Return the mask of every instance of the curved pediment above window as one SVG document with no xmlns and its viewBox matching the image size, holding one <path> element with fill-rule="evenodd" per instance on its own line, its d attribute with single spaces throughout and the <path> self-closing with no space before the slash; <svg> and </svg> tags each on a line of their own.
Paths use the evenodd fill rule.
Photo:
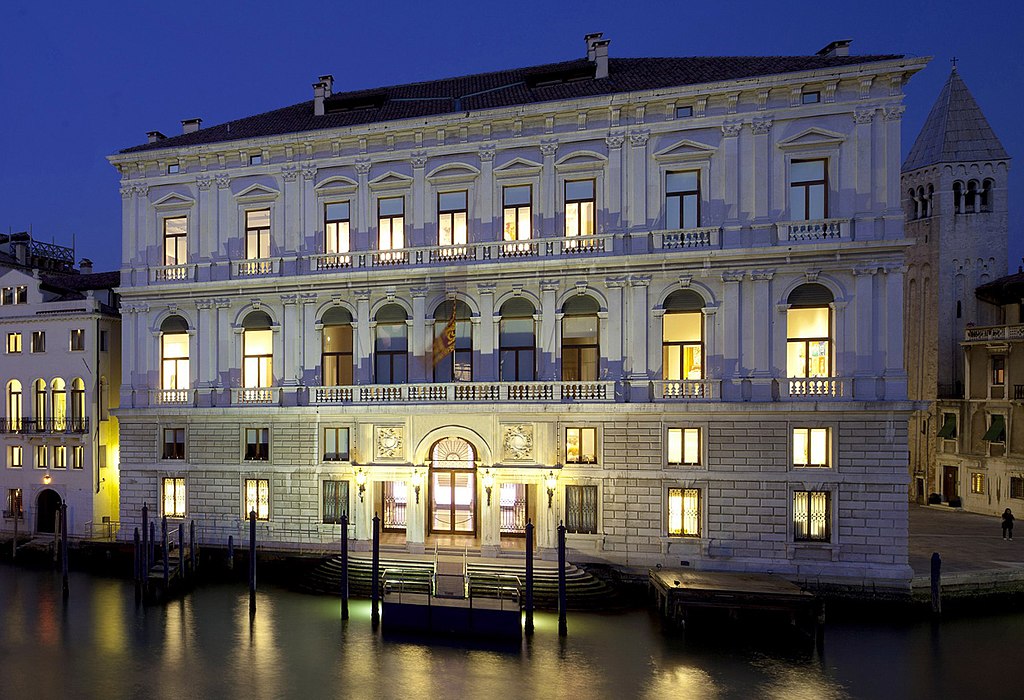
<svg viewBox="0 0 1024 700">
<path fill-rule="evenodd" d="M 426 179 L 430 181 L 443 181 L 447 182 L 464 181 L 473 181 L 480 173 L 479 169 L 472 166 L 466 163 L 458 162 L 444 164 L 436 168 L 427 175 Z"/>
<path fill-rule="evenodd" d="M 556 170 L 564 171 L 579 170 L 590 170 L 603 168 L 608 158 L 602 154 L 588 150 L 579 150 L 567 154 L 560 159 L 555 164 Z"/>
<path fill-rule="evenodd" d="M 717 148 L 708 144 L 688 139 L 683 139 L 653 154 L 656 160 L 668 162 L 675 161 L 708 160 L 715 154 Z"/>
<path fill-rule="evenodd" d="M 270 201 L 276 199 L 281 193 L 277 190 L 258 183 L 250 186 L 235 194 L 235 198 L 241 202 L 257 202 Z"/>
<path fill-rule="evenodd" d="M 370 189 L 393 189 L 408 188 L 413 185 L 414 179 L 410 176 L 393 171 L 388 171 L 368 182 Z"/>
<path fill-rule="evenodd" d="M 338 175 L 327 178 L 315 185 L 314 190 L 319 194 L 327 195 L 340 194 L 345 194 L 353 192 L 357 189 L 358 183 L 350 178 Z"/>
<path fill-rule="evenodd" d="M 837 146 L 847 139 L 846 135 L 836 132 L 816 127 L 811 127 L 791 136 L 781 140 L 777 144 L 779 148 L 786 149 L 833 147 Z"/>
<path fill-rule="evenodd" d="M 152 205 L 155 209 L 161 210 L 174 209 L 182 209 L 189 208 L 195 204 L 195 199 L 183 194 L 173 192 L 167 194 L 153 202 Z"/>
<path fill-rule="evenodd" d="M 494 168 L 493 172 L 497 175 L 534 175 L 539 173 L 543 167 L 542 164 L 522 157 L 513 157 L 512 159 Z"/>
</svg>

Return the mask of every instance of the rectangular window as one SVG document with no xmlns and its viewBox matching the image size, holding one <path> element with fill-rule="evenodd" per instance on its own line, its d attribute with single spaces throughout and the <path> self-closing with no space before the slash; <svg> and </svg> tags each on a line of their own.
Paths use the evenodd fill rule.
<svg viewBox="0 0 1024 700">
<path fill-rule="evenodd" d="M 99 340 L 98 338 L 99 350 L 102 352 L 107 352 L 109 349 L 109 331 L 105 330 L 100 330 L 99 333 Z"/>
<path fill-rule="evenodd" d="M 468 214 L 467 195 L 466 191 L 438 193 L 438 246 L 466 245 L 468 238 Z"/>
<path fill-rule="evenodd" d="M 503 241 L 529 240 L 532 236 L 532 187 L 529 185 L 503 186 Z"/>
<path fill-rule="evenodd" d="M 985 477 L 983 473 L 971 472 L 971 492 L 974 494 L 984 494 Z"/>
<path fill-rule="evenodd" d="M 21 285 L 14 288 L 15 296 L 15 304 L 27 304 L 27 293 L 28 287 L 25 285 Z"/>
<path fill-rule="evenodd" d="M 273 330 L 245 329 L 242 334 L 243 349 L 242 382 L 244 387 L 249 388 L 273 387 Z"/>
<path fill-rule="evenodd" d="M 185 428 L 165 428 L 163 431 L 163 459 L 183 460 L 185 457 Z"/>
<path fill-rule="evenodd" d="M 258 165 L 262 164 L 263 160 L 262 155 L 258 154 L 249 156 L 249 165 Z"/>
<path fill-rule="evenodd" d="M 1001 386 L 1005 384 L 1005 356 L 1001 355 L 991 356 L 991 378 L 990 383 L 994 386 Z"/>
<path fill-rule="evenodd" d="M 700 490 L 689 488 L 669 488 L 668 493 L 668 536 L 699 537 L 701 533 L 701 515 Z"/>
<path fill-rule="evenodd" d="M 816 91 L 809 91 L 807 92 L 803 92 L 801 96 L 801 100 L 802 104 L 815 104 L 820 102 L 820 92 Z"/>
<path fill-rule="evenodd" d="M 378 249 L 382 251 L 393 250 L 400 250 L 404 248 L 404 197 L 394 197 L 392 198 L 382 198 L 378 200 Z"/>
<path fill-rule="evenodd" d="M 989 419 L 989 426 L 982 439 L 989 442 L 996 443 L 1004 443 L 1006 434 L 1005 425 L 1005 417 L 1000 414 L 990 414 Z"/>
<path fill-rule="evenodd" d="M 1020 477 L 1010 476 L 1010 497 L 1016 499 L 1024 499 L 1024 477 Z"/>
<path fill-rule="evenodd" d="M 679 229 L 692 229 L 700 226 L 699 208 L 700 204 L 699 171 L 686 171 L 684 172 L 671 172 L 666 174 L 666 229 L 672 230 Z"/>
<path fill-rule="evenodd" d="M 41 353 L 45 352 L 46 338 L 45 331 L 33 331 L 31 338 L 31 345 L 30 349 L 32 353 Z"/>
<path fill-rule="evenodd" d="M 342 254 L 350 252 L 350 206 L 349 201 L 325 204 L 324 247 L 324 252 L 328 254 Z"/>
<path fill-rule="evenodd" d="M 591 180 L 565 181 L 565 236 L 572 236 L 593 235 L 595 230 L 595 181 Z"/>
<path fill-rule="evenodd" d="M 323 461 L 347 461 L 349 458 L 349 428 L 324 428 L 324 450 Z"/>
<path fill-rule="evenodd" d="M 828 305 L 802 308 L 790 308 L 787 312 L 787 377 L 831 377 L 830 339 L 831 333 L 831 310 Z"/>
<path fill-rule="evenodd" d="M 185 264 L 186 260 L 187 226 L 187 216 L 163 219 L 164 235 L 164 266 L 172 266 Z"/>
<path fill-rule="evenodd" d="M 831 518 L 830 493 L 819 491 L 795 491 L 793 495 L 793 509 L 794 541 L 810 541 L 829 542 L 831 535 Z"/>
<path fill-rule="evenodd" d="M 18 445 L 13 445 L 9 447 L 9 453 L 8 466 L 11 468 L 23 468 L 23 447 Z"/>
<path fill-rule="evenodd" d="M 14 305 L 15 293 L 13 287 L 3 287 L 0 291 L 0 305 Z"/>
<path fill-rule="evenodd" d="M 23 285 L 0 288 L 0 305 L 27 304 L 27 286 Z"/>
<path fill-rule="evenodd" d="M 170 517 L 184 517 L 186 513 L 186 493 L 185 478 L 176 477 L 174 478 L 163 478 L 163 515 Z"/>
<path fill-rule="evenodd" d="M 84 446 L 80 445 L 76 445 L 72 447 L 72 469 L 83 469 L 85 458 Z"/>
<path fill-rule="evenodd" d="M 65 445 L 55 445 L 53 448 L 53 467 L 56 469 L 65 469 L 67 466 L 67 449 Z"/>
<path fill-rule="evenodd" d="M 565 438 L 566 450 L 566 464 L 597 464 L 596 428 L 566 428 Z"/>
<path fill-rule="evenodd" d="M 792 432 L 793 450 L 793 463 L 795 467 L 830 467 L 830 428 L 794 428 Z"/>
<path fill-rule="evenodd" d="M 594 485 L 566 485 L 565 490 L 565 525 L 567 533 L 580 534 L 596 534 L 598 517 L 598 487 Z"/>
<path fill-rule="evenodd" d="M 323 522 L 329 524 L 340 524 L 341 518 L 349 516 L 349 482 L 340 480 L 329 480 L 323 482 Z"/>
<path fill-rule="evenodd" d="M 265 479 L 246 479 L 244 484 L 245 498 L 243 517 L 248 520 L 251 512 L 255 511 L 257 520 L 269 520 L 269 480 Z"/>
<path fill-rule="evenodd" d="M 7 352 L 13 354 L 22 352 L 22 337 L 21 333 L 8 333 L 6 346 Z"/>
<path fill-rule="evenodd" d="M 8 489 L 4 516 L 8 518 L 24 518 L 22 489 L 18 488 Z"/>
<path fill-rule="evenodd" d="M 35 467 L 38 469 L 45 469 L 49 467 L 48 452 L 48 447 L 45 445 L 37 445 L 35 448 Z"/>
<path fill-rule="evenodd" d="M 957 435 L 957 413 L 944 413 L 942 426 L 939 431 L 937 437 L 945 439 L 956 439 Z"/>
<path fill-rule="evenodd" d="M 85 333 L 84 329 L 72 329 L 70 332 L 70 351 L 84 351 L 85 347 Z"/>
<path fill-rule="evenodd" d="M 814 220 L 823 219 L 828 216 L 827 205 L 827 161 L 823 159 L 816 160 L 792 160 L 790 171 L 790 215 L 793 220 Z"/>
<path fill-rule="evenodd" d="M 180 164 L 176 163 L 172 163 L 167 165 L 167 174 L 178 174 L 180 171 Z"/>
<path fill-rule="evenodd" d="M 693 107 L 688 105 L 686 106 L 680 106 L 676 108 L 675 114 L 676 118 L 685 118 L 693 116 Z"/>
<path fill-rule="evenodd" d="M 245 211 L 245 258 L 251 260 L 270 258 L 270 209 Z"/>
<path fill-rule="evenodd" d="M 669 428 L 668 433 L 668 465 L 685 465 L 689 466 L 700 465 L 701 459 L 700 428 Z"/>
<path fill-rule="evenodd" d="M 245 431 L 246 442 L 244 459 L 248 461 L 265 461 L 269 460 L 269 428 L 247 428 Z"/>
</svg>

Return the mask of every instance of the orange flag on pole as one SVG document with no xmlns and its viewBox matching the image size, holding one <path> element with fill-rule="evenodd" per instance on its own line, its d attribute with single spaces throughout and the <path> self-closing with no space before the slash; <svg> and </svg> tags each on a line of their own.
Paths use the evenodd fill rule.
<svg viewBox="0 0 1024 700">
<path fill-rule="evenodd" d="M 456 339 L 456 303 L 453 299 L 451 303 L 451 314 L 441 334 L 435 337 L 433 344 L 433 364 L 436 366 L 442 359 L 455 351 Z"/>
</svg>

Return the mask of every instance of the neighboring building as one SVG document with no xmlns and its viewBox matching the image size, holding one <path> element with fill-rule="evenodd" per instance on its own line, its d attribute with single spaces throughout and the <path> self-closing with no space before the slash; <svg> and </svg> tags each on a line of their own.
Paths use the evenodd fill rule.
<svg viewBox="0 0 1024 700">
<path fill-rule="evenodd" d="M 14 531 L 16 517 L 19 533 L 54 533 L 57 508 L 63 500 L 68 506 L 68 530 L 74 536 L 112 535 L 118 516 L 118 425 L 109 410 L 118 406 L 121 331 L 115 289 L 119 283 L 119 273 L 93 273 L 87 259 L 75 270 L 73 249 L 33 240 L 27 232 L 0 236 L 0 341 L 4 342 L 0 376 L 4 402 L 0 428 L 0 493 L 4 499 L 0 529 Z"/>
<path fill-rule="evenodd" d="M 927 60 L 897 56 L 850 56 L 843 41 L 809 57 L 608 59 L 608 42 L 591 34 L 585 60 L 336 95 L 330 75 L 315 83 L 313 101 L 203 129 L 192 119 L 175 138 L 151 131 L 150 141 L 109 158 L 122 175 L 124 360 L 121 400 L 122 533 L 137 525 L 144 502 L 157 514 L 196 520 L 203 540 L 221 543 L 255 509 L 263 542 L 285 546 L 337 542 L 341 514 L 352 517 L 354 539 L 365 545 L 378 512 L 389 541 L 416 551 L 448 543 L 497 554 L 533 519 L 542 555 L 551 555 L 558 522 L 566 523 L 571 556 L 636 566 L 658 563 L 903 585 L 907 583 L 907 400 L 903 353 L 904 231 L 898 179 L 903 85 Z"/>
<path fill-rule="evenodd" d="M 907 221 L 907 236 L 915 241 L 907 253 L 906 298 L 906 361 L 910 399 L 929 402 L 929 409 L 913 414 L 910 424 L 910 463 L 913 479 L 911 496 L 922 503 L 930 493 L 938 493 L 946 500 L 964 492 L 948 480 L 937 465 L 936 436 L 944 424 L 935 399 L 963 398 L 965 382 L 964 352 L 960 345 L 970 324 L 989 325 L 999 318 L 994 308 L 977 302 L 974 289 L 1006 274 L 1008 261 L 1008 171 L 1010 159 L 955 67 L 938 97 L 902 168 L 901 182 Z"/>
</svg>

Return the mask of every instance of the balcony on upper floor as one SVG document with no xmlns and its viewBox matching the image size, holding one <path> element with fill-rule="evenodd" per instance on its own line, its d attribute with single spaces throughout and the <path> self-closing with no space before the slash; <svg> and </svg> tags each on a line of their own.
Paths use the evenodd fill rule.
<svg viewBox="0 0 1024 700">
<path fill-rule="evenodd" d="M 714 248 L 720 247 L 720 239 L 721 227 L 713 226 L 688 229 L 652 231 L 653 245 L 654 250 Z"/>
<path fill-rule="evenodd" d="M 829 218 L 827 219 L 781 222 L 777 223 L 778 231 L 778 238 L 780 242 L 824 242 L 847 241 L 851 239 L 851 220 L 846 218 Z"/>
<path fill-rule="evenodd" d="M 653 380 L 654 401 L 682 401 L 705 400 L 721 400 L 721 380 L 700 379 L 698 380 Z"/>
<path fill-rule="evenodd" d="M 7 418 L 0 418 L 0 434 L 41 435 L 70 434 L 85 434 L 89 432 L 89 418 L 65 417 L 63 418 L 29 419 Z"/>
<path fill-rule="evenodd" d="M 1013 324 L 1011 325 L 985 326 L 968 326 L 965 330 L 964 344 L 999 342 L 1024 341 L 1024 324 Z"/>
<path fill-rule="evenodd" d="M 195 391 L 188 389 L 170 389 L 166 390 L 150 390 L 150 401 L 151 405 L 173 406 L 190 406 L 195 404 Z"/>
<path fill-rule="evenodd" d="M 783 380 L 784 386 L 783 397 L 792 400 L 812 400 L 835 399 L 839 400 L 853 398 L 852 384 L 850 378 L 840 377 L 790 377 Z"/>
<path fill-rule="evenodd" d="M 268 387 L 250 388 L 231 388 L 231 404 L 238 406 L 274 406 L 281 405 L 281 389 L 278 387 Z"/>
<path fill-rule="evenodd" d="M 529 382 L 472 382 L 309 387 L 309 403 L 314 405 L 333 404 L 460 403 L 533 402 L 565 403 L 570 402 L 616 402 L 615 381 L 571 382 L 547 381 Z"/>
<path fill-rule="evenodd" d="M 279 275 L 281 270 L 281 258 L 264 258 L 239 260 L 233 261 L 232 267 L 233 277 L 240 278 L 265 277 Z"/>
<path fill-rule="evenodd" d="M 150 283 L 183 282 L 188 282 L 195 281 L 196 277 L 196 265 L 190 264 L 183 264 L 179 265 L 173 265 L 150 268 Z"/>
</svg>

